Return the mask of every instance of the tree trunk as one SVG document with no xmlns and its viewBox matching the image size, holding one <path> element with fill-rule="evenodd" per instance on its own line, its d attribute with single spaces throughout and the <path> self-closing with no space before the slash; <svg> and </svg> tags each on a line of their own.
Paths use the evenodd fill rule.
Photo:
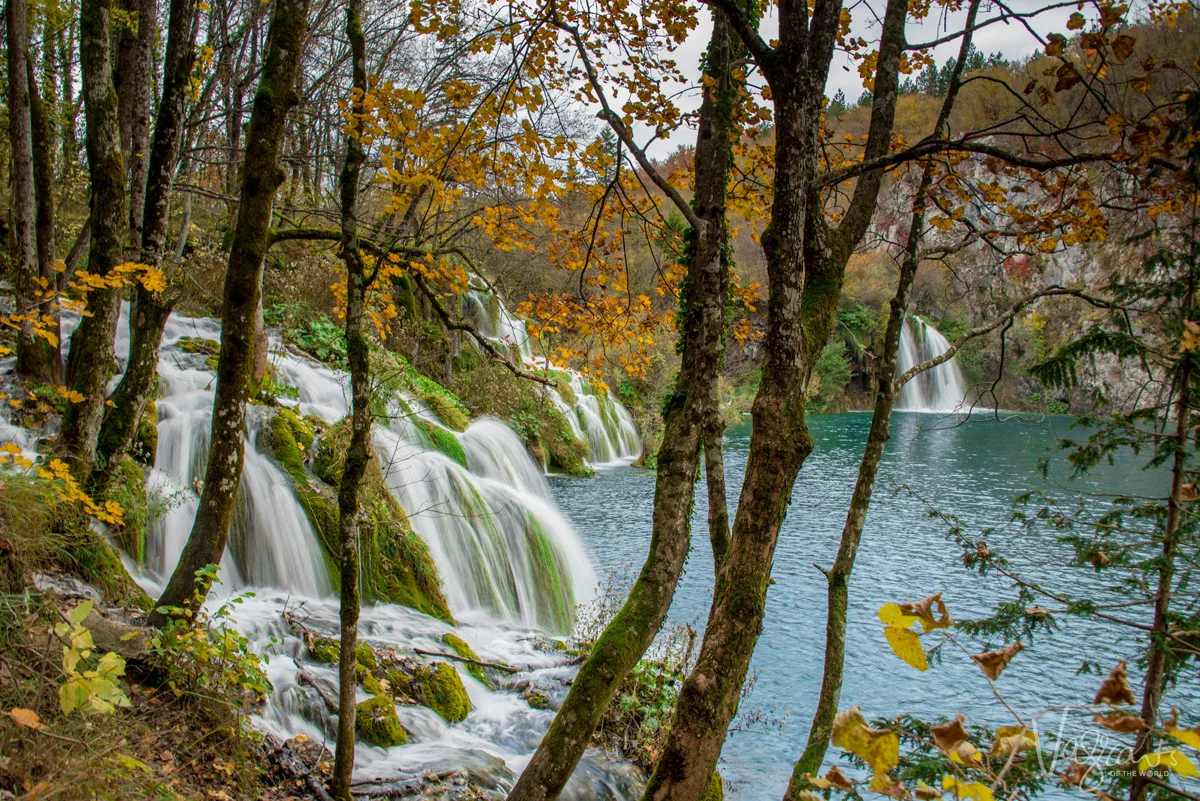
<svg viewBox="0 0 1200 801">
<path fill-rule="evenodd" d="M 1176 657 L 1170 636 L 1170 609 L 1185 497 L 1185 484 L 1190 480 L 1187 459 L 1191 427 L 1190 388 L 1193 355 L 1185 350 L 1180 356 L 1174 439 L 1170 446 L 1173 451 L 1170 492 L 1162 542 L 1149 651 L 1145 673 L 1141 717 L 1148 727 L 1138 735 L 1132 758 L 1135 764 L 1153 750 L 1160 707 L 1165 686 L 1168 660 Z M 1182 306 L 1185 316 L 1190 317 L 1193 312 L 1196 267 L 1194 248 L 1187 263 L 1189 278 Z M 1147 777 L 1137 771 L 1131 782 L 1130 801 L 1144 801 L 1151 785 Z"/>
<path fill-rule="evenodd" d="M 36 198 L 34 142 L 31 103 L 37 89 L 30 80 L 27 9 L 25 0 L 7 0 L 6 11 L 8 80 L 9 88 L 9 137 L 11 145 L 11 172 L 12 212 L 10 222 L 12 235 L 17 314 L 25 317 L 17 332 L 17 372 L 21 377 L 41 383 L 56 381 L 57 358 L 46 340 L 36 333 L 35 321 L 44 310 L 43 293 L 39 282 L 38 209 Z"/>
<path fill-rule="evenodd" d="M 123 9 L 137 16 L 137 31 L 126 31 L 121 34 L 115 81 L 118 98 L 123 151 L 129 171 L 129 211 L 130 243 L 137 246 L 141 241 L 147 174 L 147 164 L 153 96 L 153 46 L 157 29 L 157 0 L 125 0 Z"/>
<path fill-rule="evenodd" d="M 713 554 L 715 573 L 719 574 L 729 543 L 729 522 L 724 475 L 723 448 L 724 424 L 721 419 L 718 406 L 714 403 L 714 408 L 710 410 L 703 434 L 705 473 L 708 503 L 708 521 L 710 542 Z"/>
<path fill-rule="evenodd" d="M 762 383 L 752 408 L 753 426 L 745 476 L 727 552 L 717 578 L 712 605 L 696 667 L 682 685 L 668 741 L 655 766 L 643 797 L 657 801 L 694 801 L 705 793 L 737 705 L 762 624 L 774 552 L 798 472 L 813 446 L 806 424 L 805 391 L 812 367 L 831 334 L 848 257 L 870 220 L 882 175 L 874 172 L 859 181 L 841 227 L 832 231 L 825 222 L 818 179 L 820 111 L 842 3 L 817 1 L 810 19 L 803 5 L 780 17 L 780 43 L 765 71 L 774 95 L 777 143 L 771 221 L 762 238 L 768 273 L 768 321 Z M 894 113 L 897 71 L 904 38 L 905 1 L 890 0 L 885 15 L 867 155 L 887 150 Z"/>
<path fill-rule="evenodd" d="M 33 165 L 36 206 L 36 224 L 39 285 L 43 293 L 51 292 L 57 283 L 56 228 L 56 200 L 54 194 L 54 168 L 52 156 L 53 139 L 52 124 L 43 100 L 37 91 L 31 62 L 26 59 L 33 140 Z M 60 347 L 48 340 L 39 338 L 43 362 L 49 373 L 48 380 L 57 385 L 62 382 L 62 364 Z M 58 313 L 49 299 L 40 302 L 38 312 L 43 320 L 43 325 L 58 341 L 61 336 Z"/>
<path fill-rule="evenodd" d="M 360 603 L 359 572 L 359 490 L 371 456 L 370 364 L 368 343 L 363 322 L 366 285 L 365 267 L 360 252 L 357 223 L 357 204 L 361 167 L 365 159 L 358 126 L 352 123 L 346 137 L 346 155 L 340 179 L 341 209 L 341 256 L 347 269 L 347 298 L 345 327 L 352 394 L 351 437 L 339 486 L 339 526 L 341 587 L 340 608 L 341 639 L 339 665 L 339 709 L 334 768 L 332 779 L 333 794 L 342 801 L 350 801 L 356 734 L 357 663 L 355 654 Z M 346 30 L 351 52 L 352 82 L 351 112 L 357 117 L 363 114 L 363 98 L 367 87 L 365 43 L 361 20 L 361 0 L 348 0 Z"/>
<path fill-rule="evenodd" d="M 278 166 L 279 148 L 288 111 L 297 101 L 294 84 L 307 28 L 308 0 L 277 0 L 271 22 L 267 53 L 250 120 L 237 220 L 227 270 L 223 302 L 221 352 L 217 373 L 209 457 L 203 490 L 192 532 L 158 606 L 181 608 L 192 605 L 203 590 L 195 581 L 195 571 L 219 563 L 226 544 L 243 465 L 246 404 L 253 363 L 256 308 L 258 304 L 274 195 L 283 178 Z M 157 612 L 150 617 L 153 624 L 162 625 L 167 617 Z"/>
<path fill-rule="evenodd" d="M 165 68 L 165 80 L 148 161 L 141 217 L 141 260 L 158 268 L 163 264 L 169 219 L 169 200 L 183 130 L 186 92 L 194 61 L 193 41 L 196 0 L 171 0 Z M 149 291 L 139 284 L 131 311 L 129 356 L 126 370 L 112 397 L 113 405 L 106 410 L 98 439 L 98 462 L 105 466 L 104 479 L 129 447 L 157 375 L 158 355 L 164 329 L 173 302 L 159 293 Z M 137 127 L 134 132 L 136 149 Z"/>
<path fill-rule="evenodd" d="M 690 523 L 704 427 L 709 411 L 716 406 L 717 381 L 724 339 L 725 306 L 729 267 L 726 257 L 725 194 L 734 135 L 733 118 L 739 87 L 732 76 L 732 36 L 724 17 L 716 13 L 707 59 L 707 73 L 717 81 L 715 91 L 706 92 L 702 101 L 695 158 L 695 210 L 704 228 L 691 231 L 690 261 L 681 304 L 681 367 L 674 391 L 665 404 L 662 447 L 659 453 L 649 555 L 624 605 L 593 646 L 552 724 L 508 797 L 509 801 L 549 801 L 558 797 L 588 745 L 597 724 L 615 692 L 657 634 L 668 611 L 690 547 Z"/>
<path fill-rule="evenodd" d="M 90 241 L 87 270 L 94 275 L 107 275 L 112 267 L 124 262 L 126 175 L 120 144 L 118 105 L 112 79 L 110 39 L 112 0 L 82 0 L 80 18 L 80 56 L 86 124 L 86 145 L 91 182 Z M 67 387 L 83 395 L 84 401 L 67 406 L 59 441 L 66 454 L 78 461 L 80 473 L 89 473 L 94 461 L 97 436 L 104 408 L 106 384 L 115 370 L 113 346 L 121 299 L 118 289 L 94 289 L 87 297 L 89 316 L 84 317 L 73 333 L 65 370 Z"/>
</svg>

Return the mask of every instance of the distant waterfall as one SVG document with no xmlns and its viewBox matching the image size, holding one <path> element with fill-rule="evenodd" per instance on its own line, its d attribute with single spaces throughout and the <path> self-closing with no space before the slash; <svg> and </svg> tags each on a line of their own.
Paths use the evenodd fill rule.
<svg viewBox="0 0 1200 801">
<path fill-rule="evenodd" d="M 947 361 L 916 376 L 903 386 L 896 400 L 894 409 L 906 411 L 950 412 L 963 408 L 967 389 L 965 378 L 955 356 Z M 901 333 L 896 377 L 902 375 L 912 367 L 942 354 L 951 346 L 948 340 L 933 326 L 913 314 L 905 319 Z"/>
<path fill-rule="evenodd" d="M 576 437 L 589 443 L 590 452 L 589 463 L 595 466 L 625 463 L 637 458 L 641 452 L 641 444 L 636 425 L 629 410 L 609 393 L 596 393 L 586 378 L 576 371 L 558 367 L 550 368 L 567 376 L 575 402 L 571 406 L 555 389 L 547 387 L 544 391 L 569 423 Z M 475 324 L 482 335 L 516 352 L 521 362 L 533 368 L 542 369 L 549 367 L 546 358 L 534 354 L 525 322 L 513 316 L 493 291 L 476 288 L 462 295 L 463 311 Z"/>
</svg>

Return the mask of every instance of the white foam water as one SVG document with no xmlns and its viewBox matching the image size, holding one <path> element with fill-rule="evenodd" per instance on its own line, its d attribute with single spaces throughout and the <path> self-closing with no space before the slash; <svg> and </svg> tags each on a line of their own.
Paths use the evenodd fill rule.
<svg viewBox="0 0 1200 801">
<path fill-rule="evenodd" d="M 952 412 L 964 409 L 967 388 L 965 377 L 955 356 L 947 361 L 915 376 L 902 387 L 895 403 L 895 409 L 905 411 L 936 412 Z M 915 315 L 905 319 L 902 329 L 897 364 L 897 376 L 902 375 L 914 366 L 939 356 L 950 348 L 949 341 L 933 326 Z"/>
</svg>

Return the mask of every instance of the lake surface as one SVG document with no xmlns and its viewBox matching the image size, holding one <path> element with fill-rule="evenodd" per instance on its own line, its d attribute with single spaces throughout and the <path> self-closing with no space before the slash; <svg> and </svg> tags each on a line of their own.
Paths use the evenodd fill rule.
<svg viewBox="0 0 1200 801">
<path fill-rule="evenodd" d="M 896 413 L 851 584 L 845 679 L 840 709 L 860 705 L 868 719 L 908 712 L 928 720 L 964 712 L 971 722 L 996 726 L 1014 722 L 965 653 L 950 648 L 922 674 L 891 654 L 875 612 L 886 602 L 916 601 L 940 591 L 955 619 L 981 618 L 996 600 L 1015 597 L 1003 579 L 977 576 L 963 567 L 959 547 L 945 538 L 945 524 L 927 517 L 922 502 L 892 484 L 907 485 L 940 510 L 957 515 L 971 531 L 1007 523 L 1014 497 L 1031 489 L 1055 491 L 1060 485 L 1043 480 L 1037 462 L 1063 437 L 1080 437 L 1068 417 L 979 419 L 963 424 L 937 415 Z M 719 769 L 741 799 L 779 799 L 806 739 L 821 680 L 826 584 L 813 563 L 829 566 L 834 556 L 870 421 L 868 413 L 812 417 L 810 423 L 816 448 L 802 469 L 778 544 L 764 627 L 751 668 L 757 680 L 725 747 Z M 645 557 L 649 539 L 654 473 L 632 468 L 605 470 L 590 479 L 552 478 L 552 493 L 561 509 L 575 525 L 600 574 L 609 569 L 632 580 Z M 1017 655 L 997 684 L 1006 701 L 1023 715 L 1041 711 L 1049 704 L 1089 703 L 1102 676 L 1076 674 L 1084 657 L 1110 668 L 1118 659 L 1130 658 L 1131 684 L 1140 685 L 1130 645 L 1112 628 L 1058 616 L 1060 628 Z M 669 618 L 703 627 L 711 600 L 713 572 L 705 525 L 707 507 L 703 485 L 698 486 L 692 551 Z M 1099 586 L 1094 571 L 1060 567 L 1069 554 L 1049 537 L 1029 538 L 1001 530 L 992 538 L 1017 565 L 1067 591 Z M 1129 459 L 1070 486 L 1086 490 L 1165 494 L 1163 476 L 1144 472 Z M 735 508 L 747 456 L 749 425 L 728 430 L 725 454 L 730 510 Z M 1006 644 L 959 637 L 974 653 Z M 748 724 L 744 716 L 757 710 L 783 725 Z M 1066 481 L 1060 456 L 1050 472 L 1050 482 Z"/>
</svg>

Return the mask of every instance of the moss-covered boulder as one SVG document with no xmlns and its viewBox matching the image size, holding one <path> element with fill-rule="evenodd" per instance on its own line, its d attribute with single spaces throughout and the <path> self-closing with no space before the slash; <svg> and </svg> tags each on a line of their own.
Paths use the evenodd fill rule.
<svg viewBox="0 0 1200 801">
<path fill-rule="evenodd" d="M 449 723 L 456 723 L 465 719 L 472 709 L 471 702 L 460 677 L 454 667 L 446 663 L 436 663 L 429 665 L 410 662 L 387 671 L 386 677 L 393 692 L 402 697 L 406 697 L 433 710 Z"/>
<path fill-rule="evenodd" d="M 450 431 L 426 420 L 417 420 L 419 428 L 423 433 L 427 446 L 439 451 L 462 466 L 467 468 L 467 456 L 463 446 L 456 435 Z"/>
<path fill-rule="evenodd" d="M 373 458 L 369 463 L 360 491 L 360 538 L 362 601 L 368 603 L 383 601 L 407 606 L 447 622 L 453 622 L 435 564 L 426 544 L 413 530 L 405 512 L 385 485 L 378 465 Z M 327 428 L 317 440 L 312 424 L 283 408 L 261 430 L 258 443 L 261 450 L 272 454 L 292 479 L 298 498 L 318 536 L 332 581 L 337 588 L 340 579 L 336 558 L 339 546 L 339 512 L 336 495 L 350 438 L 349 418 Z M 305 466 L 305 458 L 315 444 L 311 474 Z"/>
<path fill-rule="evenodd" d="M 338 662 L 340 654 L 340 645 L 337 639 L 322 637 L 312 637 L 306 644 L 306 650 L 309 657 L 315 661 L 322 663 L 330 664 Z"/>
<path fill-rule="evenodd" d="M 463 658 L 480 662 L 479 658 L 470 645 L 464 640 L 450 631 L 442 636 L 442 642 L 453 650 L 455 654 Z M 464 663 L 467 673 L 490 688 L 492 685 L 483 666 L 478 664 Z"/>
<path fill-rule="evenodd" d="M 356 710 L 356 728 L 360 737 L 369 744 L 386 748 L 406 744 L 407 734 L 400 722 L 393 700 L 384 696 L 376 696 L 357 705 Z"/>
</svg>

